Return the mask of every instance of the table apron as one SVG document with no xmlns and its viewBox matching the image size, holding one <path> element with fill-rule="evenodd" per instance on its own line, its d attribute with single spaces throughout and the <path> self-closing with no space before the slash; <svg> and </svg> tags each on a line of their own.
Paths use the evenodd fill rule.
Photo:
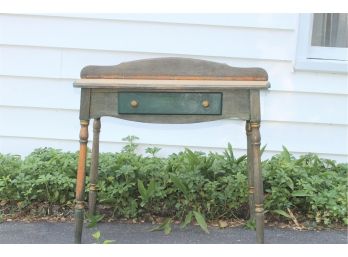
<svg viewBox="0 0 348 257">
<path fill-rule="evenodd" d="M 109 116 L 127 120 L 151 123 L 163 123 L 174 124 L 191 123 L 209 121 L 231 118 L 236 118 L 245 120 L 249 120 L 251 116 L 250 111 L 250 90 L 241 89 L 225 90 L 214 92 L 202 92 L 202 94 L 221 94 L 222 98 L 219 112 L 211 114 L 207 113 L 192 114 L 188 115 L 175 113 L 171 114 L 165 113 L 160 113 L 155 114 L 151 113 L 147 114 L 127 113 L 120 114 L 119 109 L 119 93 L 125 94 L 125 92 L 107 89 L 82 89 L 81 96 L 81 102 L 80 117 L 93 118 L 98 118 L 104 116 Z M 200 94 L 196 91 L 190 91 L 186 92 L 172 92 L 176 94 L 186 94 L 190 93 L 195 94 Z M 152 92 L 145 91 L 147 94 Z M 156 97 L 151 99 L 155 101 Z M 155 94 L 159 92 L 153 92 Z"/>
</svg>

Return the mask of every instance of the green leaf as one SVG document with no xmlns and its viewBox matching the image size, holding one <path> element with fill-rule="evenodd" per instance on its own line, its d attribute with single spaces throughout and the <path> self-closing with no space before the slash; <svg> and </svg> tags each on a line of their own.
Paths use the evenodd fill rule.
<svg viewBox="0 0 348 257">
<path fill-rule="evenodd" d="M 60 199 L 60 204 L 64 204 L 66 201 L 66 196 L 64 195 L 62 195 Z"/>
<path fill-rule="evenodd" d="M 290 219 L 292 219 L 292 217 L 286 212 L 282 210 L 272 210 L 274 211 L 270 211 L 275 213 L 281 215 Z"/>
<path fill-rule="evenodd" d="M 182 223 L 180 227 L 183 228 L 185 228 L 190 222 L 191 224 L 193 212 L 191 210 L 186 216 L 184 222 Z"/>
<path fill-rule="evenodd" d="M 194 211 L 193 212 L 194 216 L 197 222 L 202 229 L 203 230 L 207 233 L 209 234 L 208 228 L 204 218 L 200 212 Z"/>
<path fill-rule="evenodd" d="M 230 160 L 229 161 L 233 162 L 235 161 L 235 157 L 234 157 L 232 145 L 229 143 L 228 144 L 226 151 L 225 149 L 225 153 L 226 157 Z"/>
<path fill-rule="evenodd" d="M 236 162 L 238 164 L 240 164 L 243 160 L 247 158 L 247 155 L 243 155 L 237 159 Z"/>
<path fill-rule="evenodd" d="M 245 228 L 252 230 L 256 230 L 256 223 L 255 219 L 249 219 L 245 224 Z"/>
<path fill-rule="evenodd" d="M 148 198 L 152 197 L 152 196 L 154 193 L 156 188 L 156 184 L 154 180 L 152 179 L 149 184 L 148 186 L 147 193 Z"/>
<path fill-rule="evenodd" d="M 124 138 L 122 138 L 122 141 L 131 142 L 136 141 L 134 140 L 139 140 L 139 137 L 132 135 L 130 135 Z"/>
<path fill-rule="evenodd" d="M 145 149 L 145 152 L 150 154 L 154 156 L 152 157 L 155 157 L 155 154 L 159 152 L 161 149 L 162 148 L 154 147 L 149 147 Z"/>
<path fill-rule="evenodd" d="M 294 189 L 294 184 L 292 180 L 290 179 L 292 178 L 288 178 L 288 180 L 286 182 L 287 186 L 292 190 Z"/>
<path fill-rule="evenodd" d="M 188 197 L 189 193 L 187 188 L 181 180 L 175 176 L 171 176 L 171 179 L 177 188 L 181 191 L 182 191 L 182 192 L 186 198 Z"/>
<path fill-rule="evenodd" d="M 187 153 L 190 160 L 190 161 L 194 162 L 197 158 L 197 156 L 193 151 L 188 148 L 185 148 L 185 152 Z"/>
<path fill-rule="evenodd" d="M 144 186 L 143 182 L 140 180 L 138 180 L 138 190 L 142 198 L 142 199 L 146 201 L 148 198 L 147 191 Z"/>
<path fill-rule="evenodd" d="M 166 223 L 164 227 L 164 231 L 165 235 L 171 234 L 170 233 L 172 229 L 171 226 L 171 223 Z"/>
<path fill-rule="evenodd" d="M 262 156 L 266 148 L 267 144 L 263 146 L 260 151 L 260 156 Z"/>
<path fill-rule="evenodd" d="M 93 238 L 98 241 L 100 239 L 101 235 L 100 231 L 99 230 L 94 233 L 92 235 Z"/>
<path fill-rule="evenodd" d="M 90 223 L 86 226 L 89 228 L 92 228 L 96 226 L 98 222 L 100 222 L 104 217 L 104 215 L 96 214 L 97 215 L 92 215 L 86 214 L 87 218 L 89 222 Z"/>
<path fill-rule="evenodd" d="M 115 242 L 115 240 L 105 240 L 104 239 L 103 244 L 109 244 Z"/>
<path fill-rule="evenodd" d="M 344 219 L 343 217 L 344 224 L 347 225 L 348 225 L 348 218 L 346 216 Z"/>
<path fill-rule="evenodd" d="M 283 150 L 282 154 L 285 158 L 285 160 L 290 162 L 291 160 L 291 156 L 288 150 L 285 146 L 282 146 Z"/>
<path fill-rule="evenodd" d="M 312 195 L 307 192 L 303 190 L 299 190 L 297 191 L 292 192 L 292 196 L 297 197 L 305 197 L 310 196 Z"/>
<path fill-rule="evenodd" d="M 163 223 L 157 226 L 156 226 L 150 230 L 151 232 L 154 231 L 164 230 L 165 234 L 168 233 L 168 235 L 171 231 L 171 227 L 172 219 L 170 218 L 166 218 L 163 222 Z"/>
<path fill-rule="evenodd" d="M 93 221 L 89 221 L 91 222 L 87 225 L 88 228 L 92 228 L 96 226 L 97 224 L 97 223 Z"/>
<path fill-rule="evenodd" d="M 58 200 L 60 192 L 59 191 L 55 191 L 54 194 L 53 200 L 56 201 Z"/>
</svg>

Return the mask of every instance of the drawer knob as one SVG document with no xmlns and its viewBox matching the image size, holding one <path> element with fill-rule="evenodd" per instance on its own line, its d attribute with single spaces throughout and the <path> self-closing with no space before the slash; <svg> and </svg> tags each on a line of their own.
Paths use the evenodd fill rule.
<svg viewBox="0 0 348 257">
<path fill-rule="evenodd" d="M 202 105 L 204 108 L 208 108 L 209 106 L 209 101 L 208 100 L 204 100 L 202 101 Z"/>
<path fill-rule="evenodd" d="M 130 103 L 131 107 L 136 108 L 137 108 L 139 104 L 138 101 L 134 100 L 133 99 Z"/>
</svg>

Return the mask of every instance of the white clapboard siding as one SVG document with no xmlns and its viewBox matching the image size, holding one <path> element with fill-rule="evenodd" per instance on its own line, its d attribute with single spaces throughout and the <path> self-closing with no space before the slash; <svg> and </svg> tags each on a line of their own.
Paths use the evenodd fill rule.
<svg viewBox="0 0 348 257">
<path fill-rule="evenodd" d="M 116 142 L 121 142 L 121 139 L 129 135 L 135 135 L 141 138 L 140 142 L 149 144 L 174 145 L 182 145 L 201 146 L 206 147 L 213 146 L 222 148 L 226 146 L 227 142 L 232 142 L 238 148 L 245 148 L 246 144 L 244 134 L 244 122 L 237 120 L 227 120 L 183 125 L 153 124 L 148 124 L 119 120 L 116 123 L 114 118 L 104 117 L 103 121 L 101 139 L 105 141 Z M 346 152 L 346 145 L 342 140 L 347 139 L 346 131 L 346 126 L 305 123 L 297 123 L 270 121 L 263 121 L 261 129 L 262 135 L 262 143 L 267 145 L 270 150 L 280 150 L 283 145 L 297 152 L 314 152 L 339 154 Z M 0 107 L 0 116 L 10 115 L 10 117 L 17 117 L 7 121 L 7 126 L 0 126 L 0 134 L 6 136 L 13 136 L 42 138 L 65 139 L 74 140 L 78 135 L 79 129 L 78 112 L 76 111 L 53 109 L 39 109 Z M 26 124 L 24 130 L 22 124 Z M 333 137 L 331 133 L 335 133 Z"/>
<path fill-rule="evenodd" d="M 276 91 L 270 91 L 262 94 L 261 101 L 261 108 L 262 120 L 285 121 L 307 123 L 322 123 L 342 125 L 348 125 L 348 108 L 347 110 L 348 95 L 325 94 L 311 93 L 300 93 Z"/>
<path fill-rule="evenodd" d="M 220 62 L 239 67 L 261 67 L 267 70 L 272 89 L 261 94 L 262 120 L 262 144 L 267 146 L 264 159 L 281 151 L 283 145 L 297 155 L 314 152 L 325 158 L 329 158 L 344 162 L 348 162 L 348 83 L 346 75 L 321 72 L 294 71 L 292 63 L 296 47 L 296 28 L 298 20 L 298 14 L 231 14 L 215 15 L 173 14 L 169 15 L 153 14 L 60 14 L 16 15 L 2 14 L 0 20 L 0 118 L 4 121 L 0 127 L 0 152 L 24 155 L 39 147 L 52 147 L 74 151 L 78 150 L 79 123 L 78 118 L 80 91 L 72 87 L 72 82 L 79 77 L 80 71 L 85 65 L 111 65 L 138 59 L 172 56 L 196 58 Z M 227 120 L 195 124 L 177 125 L 142 124 L 105 117 L 102 122 L 101 151 L 119 151 L 124 144 L 121 138 L 131 135 L 138 135 L 141 153 L 149 145 L 160 146 L 162 157 L 187 147 L 197 150 L 221 152 L 230 141 L 238 155 L 244 154 L 246 145 L 244 122 L 236 120 Z"/>
<path fill-rule="evenodd" d="M 118 63 L 140 59 L 171 56 L 181 56 L 179 55 L 169 54 L 113 51 L 104 51 L 73 49 L 63 49 L 36 47 L 20 46 L 0 46 L 0 75 L 8 76 L 21 77 L 56 78 L 73 80 L 79 78 L 80 72 L 83 67 L 89 64 L 102 65 L 113 65 Z M 271 90 L 281 90 L 295 92 L 324 93 L 341 94 L 348 95 L 348 79 L 346 75 L 309 72 L 299 72 L 293 73 L 292 62 L 234 58 L 185 55 L 185 57 L 197 58 L 225 63 L 233 66 L 248 67 L 261 67 L 267 70 L 271 84 Z"/>
<path fill-rule="evenodd" d="M 112 20 L 127 21 L 159 23 L 181 24 L 188 25 L 186 24 L 201 25 L 216 26 L 239 27 L 249 28 L 272 29 L 276 29 L 293 30 L 297 23 L 298 14 L 222 14 L 212 14 L 208 15 L 196 13 L 197 14 L 155 14 L 157 15 L 149 14 L 102 14 L 80 13 L 72 13 L 58 14 L 51 13 L 47 14 L 38 14 L 38 16 L 65 17 L 104 20 Z"/>
<path fill-rule="evenodd" d="M 243 58 L 254 58 L 284 60 L 291 60 L 293 55 L 292 48 L 295 43 L 295 35 L 289 30 L 276 30 L 272 31 L 252 28 L 204 26 L 185 24 L 142 23 L 130 21 L 90 20 L 47 17 L 1 15 L 0 20 L 2 33 L 0 44 L 15 45 L 23 45 L 49 47 L 128 51 L 135 51 L 155 53 L 157 52 L 164 53 L 215 56 L 227 56 Z M 240 51 L 241 47 L 249 51 Z"/>
<path fill-rule="evenodd" d="M 64 151 L 69 151 L 74 152 L 78 151 L 79 144 L 78 140 L 68 140 L 35 138 L 25 137 L 8 137 L 0 136 L 0 152 L 3 153 L 7 152 L 14 153 L 23 157 L 35 149 L 45 146 L 45 147 L 49 146 L 58 149 L 64 149 Z M 157 156 L 163 157 L 182 151 L 187 147 L 195 151 L 202 151 L 206 153 L 213 152 L 223 153 L 226 148 L 210 147 L 183 146 L 171 145 L 148 144 L 138 143 L 137 152 L 146 156 L 145 149 L 148 147 L 159 147 L 161 149 Z M 100 152 L 119 152 L 125 146 L 125 142 L 120 143 L 100 140 Z M 319 153 L 322 158 L 334 159 L 340 162 L 346 162 L 347 160 L 345 155 L 331 154 L 327 154 Z M 267 147 L 262 156 L 262 159 L 269 159 L 280 151 L 271 151 Z M 233 151 L 236 156 L 240 156 L 245 154 L 245 149 L 236 148 L 233 144 Z M 292 154 L 293 154 L 297 157 L 303 155 L 303 152 L 297 152 L 290 149 Z M 22 145 L 20 149 L 18 149 L 18 144 Z M 90 143 L 88 146 L 91 147 Z"/>
<path fill-rule="evenodd" d="M 61 52 L 59 49 L 41 48 L 37 47 L 28 49 L 27 47 L 16 47 L 2 46 L 0 49 L 0 70 L 1 74 L 8 75 L 32 76 L 37 77 L 46 77 L 59 78 L 61 73 L 60 71 L 61 67 Z"/>
<path fill-rule="evenodd" d="M 18 106 L 23 107 L 33 107 L 45 109 L 47 108 L 58 109 L 78 110 L 80 106 L 80 89 L 72 87 L 73 80 L 69 79 L 54 79 L 23 77 L 8 77 L 0 76 L 0 106 L 10 106 L 14 107 Z"/>
</svg>

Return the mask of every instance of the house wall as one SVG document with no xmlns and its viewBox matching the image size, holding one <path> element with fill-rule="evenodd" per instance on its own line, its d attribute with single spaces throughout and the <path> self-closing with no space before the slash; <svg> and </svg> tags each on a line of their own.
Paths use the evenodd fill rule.
<svg viewBox="0 0 348 257">
<path fill-rule="evenodd" d="M 73 81 L 78 78 L 80 70 L 86 65 L 112 65 L 137 59 L 171 56 L 197 58 L 226 63 L 232 66 L 249 67 L 261 67 L 267 70 L 272 89 L 262 93 L 261 105 L 262 111 L 262 145 L 267 144 L 265 158 L 278 153 L 284 145 L 296 155 L 313 152 L 325 158 L 329 158 L 344 162 L 348 162 L 348 90 L 347 75 L 321 72 L 294 71 L 293 64 L 296 48 L 297 29 L 299 16 L 295 14 L 227 14 L 202 15 L 175 14 L 168 15 L 152 14 L 52 14 L 28 15 L 0 14 L 0 152 L 25 155 L 38 147 L 52 147 L 74 151 L 78 150 L 79 119 L 78 114 L 80 90 L 72 87 Z M 233 119 L 203 123 L 182 125 L 163 125 L 135 123 L 106 117 L 102 118 L 101 151 L 118 151 L 125 143 L 121 140 L 128 135 L 139 136 L 140 151 L 152 144 L 162 148 L 161 155 L 166 155 L 189 147 L 196 150 L 211 151 L 222 151 L 230 141 L 238 155 L 245 153 L 246 142 L 243 122 Z"/>
</svg>

